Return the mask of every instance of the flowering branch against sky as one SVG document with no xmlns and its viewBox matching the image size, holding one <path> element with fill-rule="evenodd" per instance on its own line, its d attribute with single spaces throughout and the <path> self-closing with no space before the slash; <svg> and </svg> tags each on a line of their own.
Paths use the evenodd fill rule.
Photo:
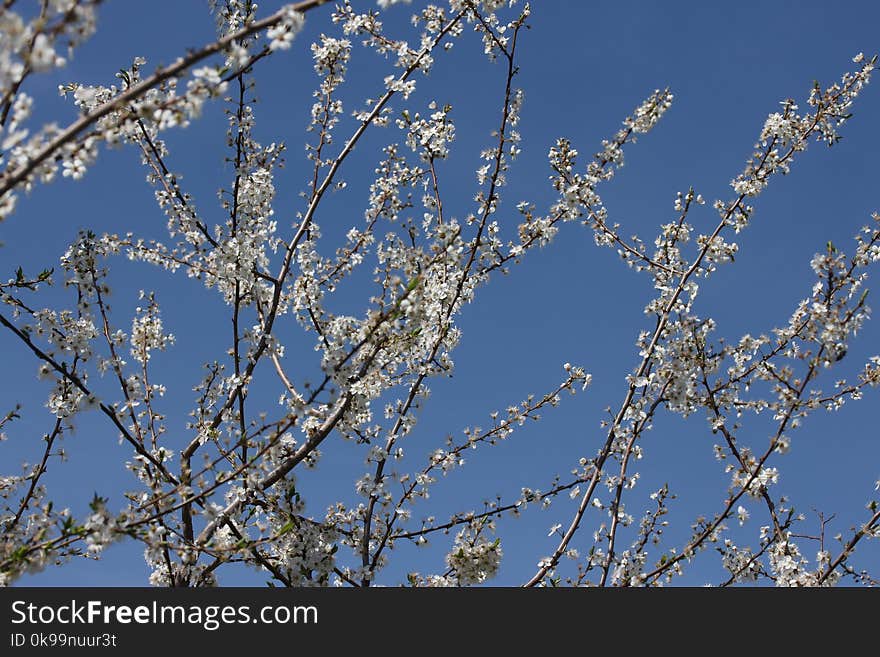
<svg viewBox="0 0 880 657">
<path fill-rule="evenodd" d="M 870 312 L 870 275 L 880 254 L 880 221 L 867 162 L 880 133 L 866 117 L 877 97 L 869 83 L 877 57 L 859 52 L 860 26 L 804 56 L 797 32 L 766 39 L 758 50 L 741 46 L 740 24 L 756 29 L 747 11 L 699 7 L 659 14 L 642 4 L 613 40 L 595 26 L 619 20 L 618 8 L 469 0 L 258 6 L 248 0 L 216 0 L 210 10 L 180 7 L 174 21 L 88 0 L 56 0 L 31 13 L 7 7 L 0 22 L 0 209 L 6 282 L 0 286 L 7 407 L 1 424 L 8 463 L 25 463 L 0 481 L 2 583 L 118 583 L 195 586 L 269 582 L 280 586 L 639 585 L 754 582 L 781 585 L 873 584 L 878 526 L 870 402 L 880 371 Z"/>
</svg>

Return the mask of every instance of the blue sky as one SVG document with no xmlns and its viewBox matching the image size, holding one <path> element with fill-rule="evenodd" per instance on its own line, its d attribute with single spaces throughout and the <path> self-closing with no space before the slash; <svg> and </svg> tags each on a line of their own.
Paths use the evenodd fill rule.
<svg viewBox="0 0 880 657">
<path fill-rule="evenodd" d="M 734 3 L 572 2 L 535 1 L 528 30 L 521 39 L 518 84 L 526 92 L 522 118 L 523 152 L 513 168 L 497 220 L 515 226 L 517 201 L 530 200 L 541 210 L 553 202 L 546 153 L 558 136 L 570 138 L 585 161 L 653 89 L 670 86 L 676 101 L 654 130 L 626 150 L 626 166 L 600 191 L 612 219 L 649 242 L 672 216 L 675 193 L 693 187 L 708 200 L 731 198 L 730 180 L 741 171 L 768 113 L 788 96 L 804 103 L 814 79 L 828 85 L 853 67 L 853 55 L 877 53 L 880 5 L 873 2 L 742 2 Z M 565 475 L 605 440 L 598 423 L 625 395 L 625 377 L 638 362 L 635 338 L 653 323 L 641 310 L 652 295 L 651 280 L 624 267 L 614 251 L 595 247 L 590 229 L 568 223 L 552 245 L 531 253 L 507 277 L 495 277 L 464 310 L 453 378 L 437 382 L 407 447 L 416 464 L 448 434 L 489 422 L 488 413 L 555 388 L 567 360 L 593 373 L 593 385 L 498 447 L 470 455 L 469 465 L 439 482 L 424 512 L 438 515 L 480 506 L 482 498 L 515 497 L 523 486 L 545 489 L 555 474 Z M 839 144 L 830 149 L 814 142 L 795 162 L 791 175 L 777 179 L 757 201 L 753 225 L 740 236 L 736 262 L 701 284 L 699 312 L 718 321 L 718 335 L 733 340 L 782 325 L 813 283 L 809 259 L 829 241 L 850 252 L 854 233 L 880 208 L 875 155 L 880 151 L 880 84 L 866 87 Z M 133 148 L 103 152 L 84 180 L 39 187 L 0 228 L 0 276 L 11 276 L 19 264 L 36 269 L 55 265 L 80 228 L 162 237 L 165 225 Z M 845 532 L 861 520 L 879 474 L 875 390 L 833 416 L 818 412 L 794 436 L 792 452 L 773 463 L 783 472 L 775 494 L 785 493 L 807 517 L 802 533 L 816 531 L 815 510 L 837 514 L 830 533 Z M 37 98 L 37 119 L 70 122 L 75 111 L 54 92 L 59 82 L 107 83 L 137 55 L 147 58 L 147 70 L 213 38 L 214 26 L 205 1 L 151 3 L 108 2 L 99 12 L 99 31 L 60 73 L 38 78 L 28 90 Z M 188 439 L 184 426 L 201 363 L 223 354 L 230 319 L 219 299 L 194 281 L 120 259 L 111 263 L 115 314 L 125 326 L 141 289 L 154 289 L 178 344 L 154 362 L 169 390 L 165 409 L 181 443 Z M 423 109 L 430 100 L 452 104 L 457 133 L 450 159 L 440 167 L 450 213 L 461 218 L 471 209 L 478 156 L 496 125 L 504 79 L 501 66 L 487 63 L 475 38 L 466 38 L 447 54 L 440 54 L 429 78 L 421 79 L 409 106 Z M 277 177 L 276 219 L 285 227 L 300 208 L 307 164 L 302 149 L 315 78 L 307 46 L 318 33 L 336 34 L 327 6 L 312 12 L 292 49 L 262 62 L 257 69 L 257 138 L 264 143 L 283 140 L 288 146 L 287 166 Z M 678 496 L 669 517 L 668 546 L 687 537 L 694 517 L 715 513 L 729 480 L 712 456 L 713 437 L 703 421 L 662 414 L 643 441 L 642 479 L 629 504 L 636 517 L 651 504 L 646 496 L 666 481 Z M 95 490 L 121 505 L 120 492 L 133 483 L 121 463 L 130 456 L 101 417 L 85 415 L 76 434 L 64 439 L 70 462 L 52 465 L 45 481 L 60 501 L 81 515 Z M 223 221 L 215 190 L 229 184 L 221 102 L 190 128 L 166 134 L 172 165 L 208 220 Z M 9 472 L 23 459 L 36 459 L 50 422 L 33 359 L 7 334 L 2 334 L 4 404 L 23 403 L 23 419 L 10 427 L 2 461 Z M 519 585 L 533 574 L 537 560 L 556 547 L 548 528 L 571 517 L 575 503 L 566 499 L 498 525 L 505 556 L 496 585 Z M 108 548 L 101 563 L 78 561 L 19 580 L 20 585 L 145 585 L 148 574 L 138 544 L 122 543 Z M 333 198 L 319 221 L 328 237 L 359 225 L 378 148 L 399 135 L 387 129 L 369 134 L 342 173 L 349 188 Z M 353 481 L 362 472 L 362 450 L 332 440 L 318 469 L 300 476 L 311 514 L 319 517 L 336 497 L 354 500 Z M 344 97 L 348 111 L 376 95 L 391 66 L 371 53 L 356 48 Z M 398 583 L 406 571 L 439 572 L 452 537 L 439 536 L 421 553 L 405 547 L 393 553 L 386 584 Z M 880 352 L 880 328 L 869 322 L 850 348 L 840 374 L 853 376 L 869 356 Z M 722 578 L 717 558 L 704 554 L 678 583 L 699 585 Z M 763 449 L 773 427 L 767 418 L 748 426 L 744 441 Z M 252 570 L 220 572 L 220 584 L 261 584 L 265 578 Z M 391 33 L 407 30 L 408 6 L 397 6 L 384 19 Z M 312 358 L 310 342 L 290 322 L 288 349 Z M 854 564 L 877 569 L 880 553 L 876 545 L 863 544 Z M 746 529 L 752 545 L 767 512 L 754 504 Z M 341 307 L 363 309 L 358 288 L 342 291 Z M 717 218 L 708 204 L 690 220 L 705 228 Z M 594 512 L 577 546 L 584 550 L 600 514 Z M 48 306 L 69 298 L 59 287 L 44 297 Z M 267 390 L 264 406 L 271 410 L 278 392 Z M 281 3 L 266 0 L 260 14 L 273 12 Z M 817 549 L 807 540 L 800 545 L 811 559 Z"/>
</svg>

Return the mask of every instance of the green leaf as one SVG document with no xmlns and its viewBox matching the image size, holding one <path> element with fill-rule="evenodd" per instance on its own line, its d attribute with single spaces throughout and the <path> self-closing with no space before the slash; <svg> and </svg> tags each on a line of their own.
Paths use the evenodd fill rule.
<svg viewBox="0 0 880 657">
<path fill-rule="evenodd" d="M 89 506 L 92 511 L 97 512 L 103 508 L 106 504 L 109 498 L 102 498 L 95 492 Z"/>
<path fill-rule="evenodd" d="M 27 546 L 20 546 L 15 549 L 10 557 L 11 562 L 21 561 L 25 560 L 27 552 Z"/>
</svg>

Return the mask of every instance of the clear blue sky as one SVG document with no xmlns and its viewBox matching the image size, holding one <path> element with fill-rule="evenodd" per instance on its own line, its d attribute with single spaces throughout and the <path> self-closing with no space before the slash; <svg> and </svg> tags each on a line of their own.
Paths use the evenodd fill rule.
<svg viewBox="0 0 880 657">
<path fill-rule="evenodd" d="M 879 51 L 880 4 L 873 2 L 582 2 L 534 1 L 530 26 L 520 42 L 523 152 L 510 174 L 498 221 L 516 222 L 515 203 L 529 199 L 541 210 L 552 202 L 546 153 L 558 136 L 570 138 L 586 160 L 653 89 L 670 86 L 676 101 L 654 131 L 626 150 L 626 165 L 601 192 L 612 219 L 651 243 L 661 223 L 672 219 L 675 194 L 692 186 L 708 200 L 731 198 L 730 180 L 741 171 L 766 117 L 788 96 L 804 103 L 813 81 L 836 82 L 860 50 L 869 56 Z M 437 484 L 431 504 L 414 510 L 443 516 L 495 497 L 515 498 L 521 487 L 546 488 L 555 473 L 564 476 L 605 439 L 598 423 L 625 395 L 625 376 L 638 362 L 634 340 L 652 321 L 641 312 L 652 293 L 650 278 L 627 269 L 612 250 L 596 248 L 589 229 L 569 223 L 551 246 L 530 254 L 509 276 L 493 278 L 459 319 L 463 332 L 453 379 L 433 382 L 431 398 L 406 446 L 414 466 L 448 434 L 489 422 L 489 412 L 552 389 L 563 377 L 563 362 L 580 364 L 593 374 L 593 385 L 496 448 L 470 454 L 469 465 Z M 740 236 L 736 265 L 721 268 L 701 289 L 698 311 L 719 321 L 718 335 L 733 340 L 782 325 L 813 283 L 809 259 L 829 241 L 851 252 L 853 235 L 880 206 L 876 157 L 880 150 L 880 80 L 860 96 L 841 143 L 831 149 L 815 143 L 757 200 L 754 224 Z M 77 184 L 65 179 L 36 190 L 0 228 L 0 275 L 10 277 L 19 263 L 34 269 L 55 265 L 80 228 L 161 237 L 165 226 L 134 149 L 103 151 L 97 165 Z M 774 493 L 786 493 L 808 518 L 801 532 L 816 532 L 815 510 L 838 514 L 829 533 L 846 532 L 861 519 L 880 472 L 876 423 L 877 391 L 832 416 L 820 412 L 793 434 L 793 451 L 774 463 L 783 473 Z M 99 11 L 99 31 L 58 75 L 39 77 L 28 90 L 36 97 L 38 117 L 68 123 L 75 111 L 53 91 L 59 82 L 107 83 L 138 54 L 147 58 L 147 70 L 213 38 L 214 26 L 205 1 L 110 2 Z M 153 360 L 169 391 L 165 404 L 175 450 L 188 438 L 184 425 L 202 362 L 221 356 L 228 337 L 229 316 L 217 297 L 194 281 L 120 259 L 111 263 L 115 314 L 126 329 L 140 289 L 154 289 L 178 345 Z M 410 106 L 423 107 L 431 100 L 452 104 L 458 135 L 450 160 L 440 168 L 448 211 L 461 218 L 470 210 L 479 155 L 497 121 L 504 72 L 480 56 L 477 40 L 468 37 L 447 54 L 440 54 L 429 79 L 421 79 Z M 289 226 L 305 185 L 304 131 L 316 84 L 307 46 L 319 32 L 335 34 L 328 5 L 311 13 L 293 48 L 258 65 L 257 139 L 288 144 L 288 164 L 277 179 L 276 219 Z M 667 481 L 675 494 L 668 537 L 682 543 L 696 515 L 714 515 L 729 480 L 712 456 L 713 437 L 700 416 L 687 422 L 663 413 L 643 441 L 642 479 L 628 506 L 637 517 L 650 505 L 647 495 Z M 52 465 L 45 482 L 80 516 L 95 490 L 121 507 L 120 491 L 134 484 L 121 464 L 129 455 L 102 418 L 90 413 L 65 443 L 70 462 Z M 223 221 L 215 190 L 230 185 L 219 102 L 189 129 L 167 134 L 171 164 L 209 221 Z M 4 474 L 37 457 L 50 420 L 32 357 L 6 333 L 1 335 L 3 407 L 22 402 L 24 419 L 11 426 L 3 450 Z M 568 522 L 576 504 L 566 499 L 498 525 L 505 557 L 496 585 L 516 585 L 531 577 L 538 559 L 554 550 L 556 538 L 546 538 L 551 525 Z M 145 585 L 148 572 L 136 543 L 109 547 L 102 563 L 79 561 L 18 580 L 21 585 Z M 349 186 L 318 219 L 328 236 L 360 224 L 372 167 L 383 144 L 399 137 L 390 129 L 375 132 L 360 145 L 343 175 Z M 312 515 L 320 516 L 336 497 L 354 501 L 353 481 L 362 472 L 362 451 L 331 438 L 319 469 L 299 476 Z M 376 95 L 391 67 L 370 53 L 356 49 L 345 97 L 349 111 Z M 395 584 L 406 571 L 443 572 L 442 556 L 453 538 L 439 536 L 425 552 L 400 549 L 384 583 Z M 880 353 L 880 327 L 869 323 L 852 346 L 841 373 L 852 377 L 869 355 Z M 722 578 L 718 558 L 704 555 L 679 583 L 699 585 Z M 292 322 L 281 333 L 289 352 L 315 356 Z M 247 570 L 220 572 L 220 584 L 261 584 L 266 577 Z M 767 417 L 740 440 L 764 448 L 773 426 Z M 853 563 L 870 568 L 880 565 L 879 547 L 866 542 Z M 752 546 L 767 511 L 755 503 L 747 528 Z M 409 8 L 404 5 L 387 12 L 388 28 L 403 30 Z M 690 219 L 704 228 L 717 217 L 709 205 Z M 364 306 L 352 292 L 341 301 L 353 312 Z M 69 297 L 58 289 L 45 297 L 48 305 Z M 262 16 L 281 6 L 276 0 L 264 1 Z M 270 412 L 278 395 L 270 391 L 263 404 Z M 585 551 L 592 530 L 588 527 L 577 546 Z M 802 540 L 805 555 L 814 558 L 816 546 Z"/>
</svg>

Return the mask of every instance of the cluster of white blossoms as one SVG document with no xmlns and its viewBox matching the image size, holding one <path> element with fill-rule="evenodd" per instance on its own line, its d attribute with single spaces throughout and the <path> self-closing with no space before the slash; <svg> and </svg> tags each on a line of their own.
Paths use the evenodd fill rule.
<svg viewBox="0 0 880 657">
<path fill-rule="evenodd" d="M 432 112 L 428 117 L 423 117 L 417 112 L 411 117 L 406 111 L 398 122 L 398 127 L 407 130 L 406 142 L 413 152 L 419 153 L 420 159 L 426 162 L 445 159 L 449 153 L 449 144 L 455 139 L 455 128 L 448 115 L 451 110 L 448 106 L 438 110 L 436 102 L 432 101 L 427 107 Z"/>
<path fill-rule="evenodd" d="M 92 555 L 96 555 L 102 552 L 107 546 L 121 537 L 118 531 L 117 522 L 106 508 L 106 500 L 96 498 L 92 503 L 92 514 L 87 517 L 84 523 L 83 528 L 86 534 L 87 551 Z"/>
<path fill-rule="evenodd" d="M 500 564 L 502 553 L 499 538 L 491 542 L 485 539 L 467 540 L 465 529 L 457 535 L 453 549 L 447 557 L 447 562 L 456 579 L 456 583 L 463 586 L 483 583 L 497 574 Z"/>
<path fill-rule="evenodd" d="M 289 478 L 282 487 L 283 493 L 274 498 L 278 510 L 270 514 L 268 525 L 270 534 L 273 538 L 266 551 L 266 560 L 282 572 L 289 585 L 296 586 L 327 586 L 331 581 L 336 564 L 335 557 L 338 548 L 336 531 L 332 528 L 303 516 L 305 509 L 305 502 L 296 491 L 294 481 Z"/>
<path fill-rule="evenodd" d="M 814 87 L 803 110 L 790 98 L 766 118 L 746 167 L 731 183 L 736 197 L 712 204 L 720 216 L 710 231 L 693 215 L 710 212 L 695 189 L 679 193 L 653 241 L 644 241 L 613 221 L 597 190 L 623 167 L 628 146 L 656 127 L 674 99 L 668 88 L 651 92 L 584 166 L 573 141 L 560 136 L 549 151 L 551 201 L 543 211 L 526 199 L 505 206 L 508 174 L 523 149 L 520 121 L 526 94 L 514 84 L 531 7 L 506 0 L 454 0 L 413 9 L 409 27 L 392 36 L 378 13 L 341 2 L 309 50 L 317 81 L 310 102 L 305 181 L 296 208 L 275 209 L 287 150 L 281 141 L 258 142 L 255 80 L 263 58 L 289 57 L 309 4 L 289 5 L 263 18 L 254 0 L 213 0 L 218 39 L 148 75 L 139 56 L 118 73 L 115 85 L 62 84 L 78 115 L 68 126 L 29 127 L 35 100 L 19 89 L 26 77 L 64 65 L 71 48 L 94 31 L 94 5 L 90 0 L 47 0 L 42 21 L 27 21 L 10 9 L 0 15 L 0 220 L 14 212 L 16 196 L 58 176 L 81 179 L 107 144 L 135 148 L 166 223 L 168 240 L 83 231 L 60 258 L 69 309 L 38 302 L 54 271 L 18 272 L 0 287 L 0 324 L 34 356 L 48 388 L 49 427 L 41 460 L 0 481 L 0 584 L 81 554 L 97 558 L 110 542 L 129 536 L 142 543 L 154 586 L 216 586 L 226 565 L 243 562 L 283 586 L 372 585 L 392 578 L 388 564 L 409 546 L 444 540 L 446 556 L 428 576 L 409 571 L 413 586 L 468 586 L 489 583 L 501 570 L 500 518 L 552 507 L 571 514 L 549 528 L 550 547 L 526 585 L 659 585 L 676 580 L 700 553 L 716 555 L 732 583 L 768 580 L 780 585 L 828 585 L 846 576 L 872 581 L 848 563 L 860 539 L 880 535 L 880 501 L 870 501 L 867 521 L 833 552 L 822 535 L 813 569 L 793 541 L 802 518 L 776 490 L 798 426 L 816 409 L 834 410 L 880 384 L 880 356 L 823 392 L 817 378 L 840 364 L 871 311 L 866 304 L 868 267 L 880 260 L 880 215 L 858 234 L 852 255 L 830 243 L 810 262 L 816 279 L 779 328 L 724 341 L 715 320 L 699 315 L 700 282 L 736 260 L 740 246 L 731 239 L 752 221 L 751 201 L 815 139 L 832 145 L 877 62 L 856 56 L 857 69 L 829 87 Z M 428 507 L 446 480 L 494 446 L 518 438 L 523 428 L 593 381 L 586 369 L 566 362 L 557 385 L 488 414 L 488 423 L 438 438 L 416 424 L 435 379 L 452 375 L 462 313 L 496 274 L 506 272 L 577 219 L 600 246 L 614 248 L 627 266 L 649 278 L 655 294 L 643 307 L 649 326 L 636 336 L 636 365 L 622 377 L 622 401 L 602 422 L 604 436 L 563 476 L 438 517 Z M 194 400 L 187 423 L 166 419 L 160 370 L 175 342 L 154 294 L 141 292 L 134 316 L 122 321 L 110 306 L 110 261 L 122 256 L 199 280 L 228 315 L 225 349 L 190 382 Z M 637 495 L 648 434 L 662 411 L 705 421 L 727 489 L 717 508 L 695 519 L 685 540 L 667 530 L 674 492 L 666 485 L 649 495 L 649 510 L 641 511 Z M 499 119 L 472 173 L 477 188 L 461 202 L 446 200 L 450 162 L 456 152 L 456 109 L 414 93 L 438 59 L 471 31 L 504 92 L 483 110 Z M 99 497 L 80 523 L 72 511 L 55 507 L 41 478 L 51 460 L 65 458 L 61 439 L 86 409 L 94 409 L 130 450 L 131 487 L 116 513 Z M 162 133 L 198 119 L 207 102 L 226 105 L 227 173 L 217 208 L 203 209 L 186 188 Z M 309 499 L 310 469 L 332 467 L 341 446 L 360 455 L 352 484 L 322 509 Z M 382 140 L 365 200 L 354 197 L 343 176 L 353 151 L 382 129 Z M 346 78 L 353 59 L 365 51 L 388 65 L 371 98 L 349 99 Z M 769 425 L 769 443 L 750 443 L 741 418 L 748 411 Z M 354 310 L 347 290 L 366 284 L 372 296 Z M 298 332 L 315 349 L 291 356 Z M 400 0 L 378 0 L 380 10 L 400 11 Z M 20 417 L 17 409 L 0 420 L 2 430 Z M 753 532 L 758 543 L 741 544 Z"/>
<path fill-rule="evenodd" d="M 269 46 L 269 50 L 285 50 L 290 48 L 295 37 L 302 29 L 304 24 L 304 17 L 302 13 L 297 11 L 291 6 L 288 6 L 283 9 L 284 14 L 284 18 L 273 26 L 267 30 L 267 36 L 270 41 Z"/>
<path fill-rule="evenodd" d="M 777 542 L 769 549 L 769 566 L 778 586 L 786 587 L 821 586 L 832 586 L 839 581 L 841 573 L 834 570 L 828 570 L 831 556 L 828 552 L 821 550 L 817 553 L 816 563 L 817 568 L 814 572 L 808 569 L 808 560 L 802 556 L 797 545 L 788 537 Z"/>
<path fill-rule="evenodd" d="M 150 352 L 157 349 L 164 350 L 174 343 L 174 336 L 164 332 L 158 306 L 152 294 L 148 298 L 149 303 L 146 308 L 138 307 L 135 311 L 136 315 L 133 320 L 130 337 L 132 358 L 144 365 L 150 358 Z M 141 298 L 145 296 L 142 291 Z"/>
<path fill-rule="evenodd" d="M 478 522 L 464 527 L 457 534 L 451 550 L 446 557 L 447 571 L 443 574 L 422 576 L 417 573 L 409 573 L 408 580 L 412 586 L 431 587 L 471 586 L 483 583 L 497 575 L 503 555 L 499 539 L 490 540 L 483 535 L 484 530 L 491 528 L 493 523 Z"/>
</svg>

